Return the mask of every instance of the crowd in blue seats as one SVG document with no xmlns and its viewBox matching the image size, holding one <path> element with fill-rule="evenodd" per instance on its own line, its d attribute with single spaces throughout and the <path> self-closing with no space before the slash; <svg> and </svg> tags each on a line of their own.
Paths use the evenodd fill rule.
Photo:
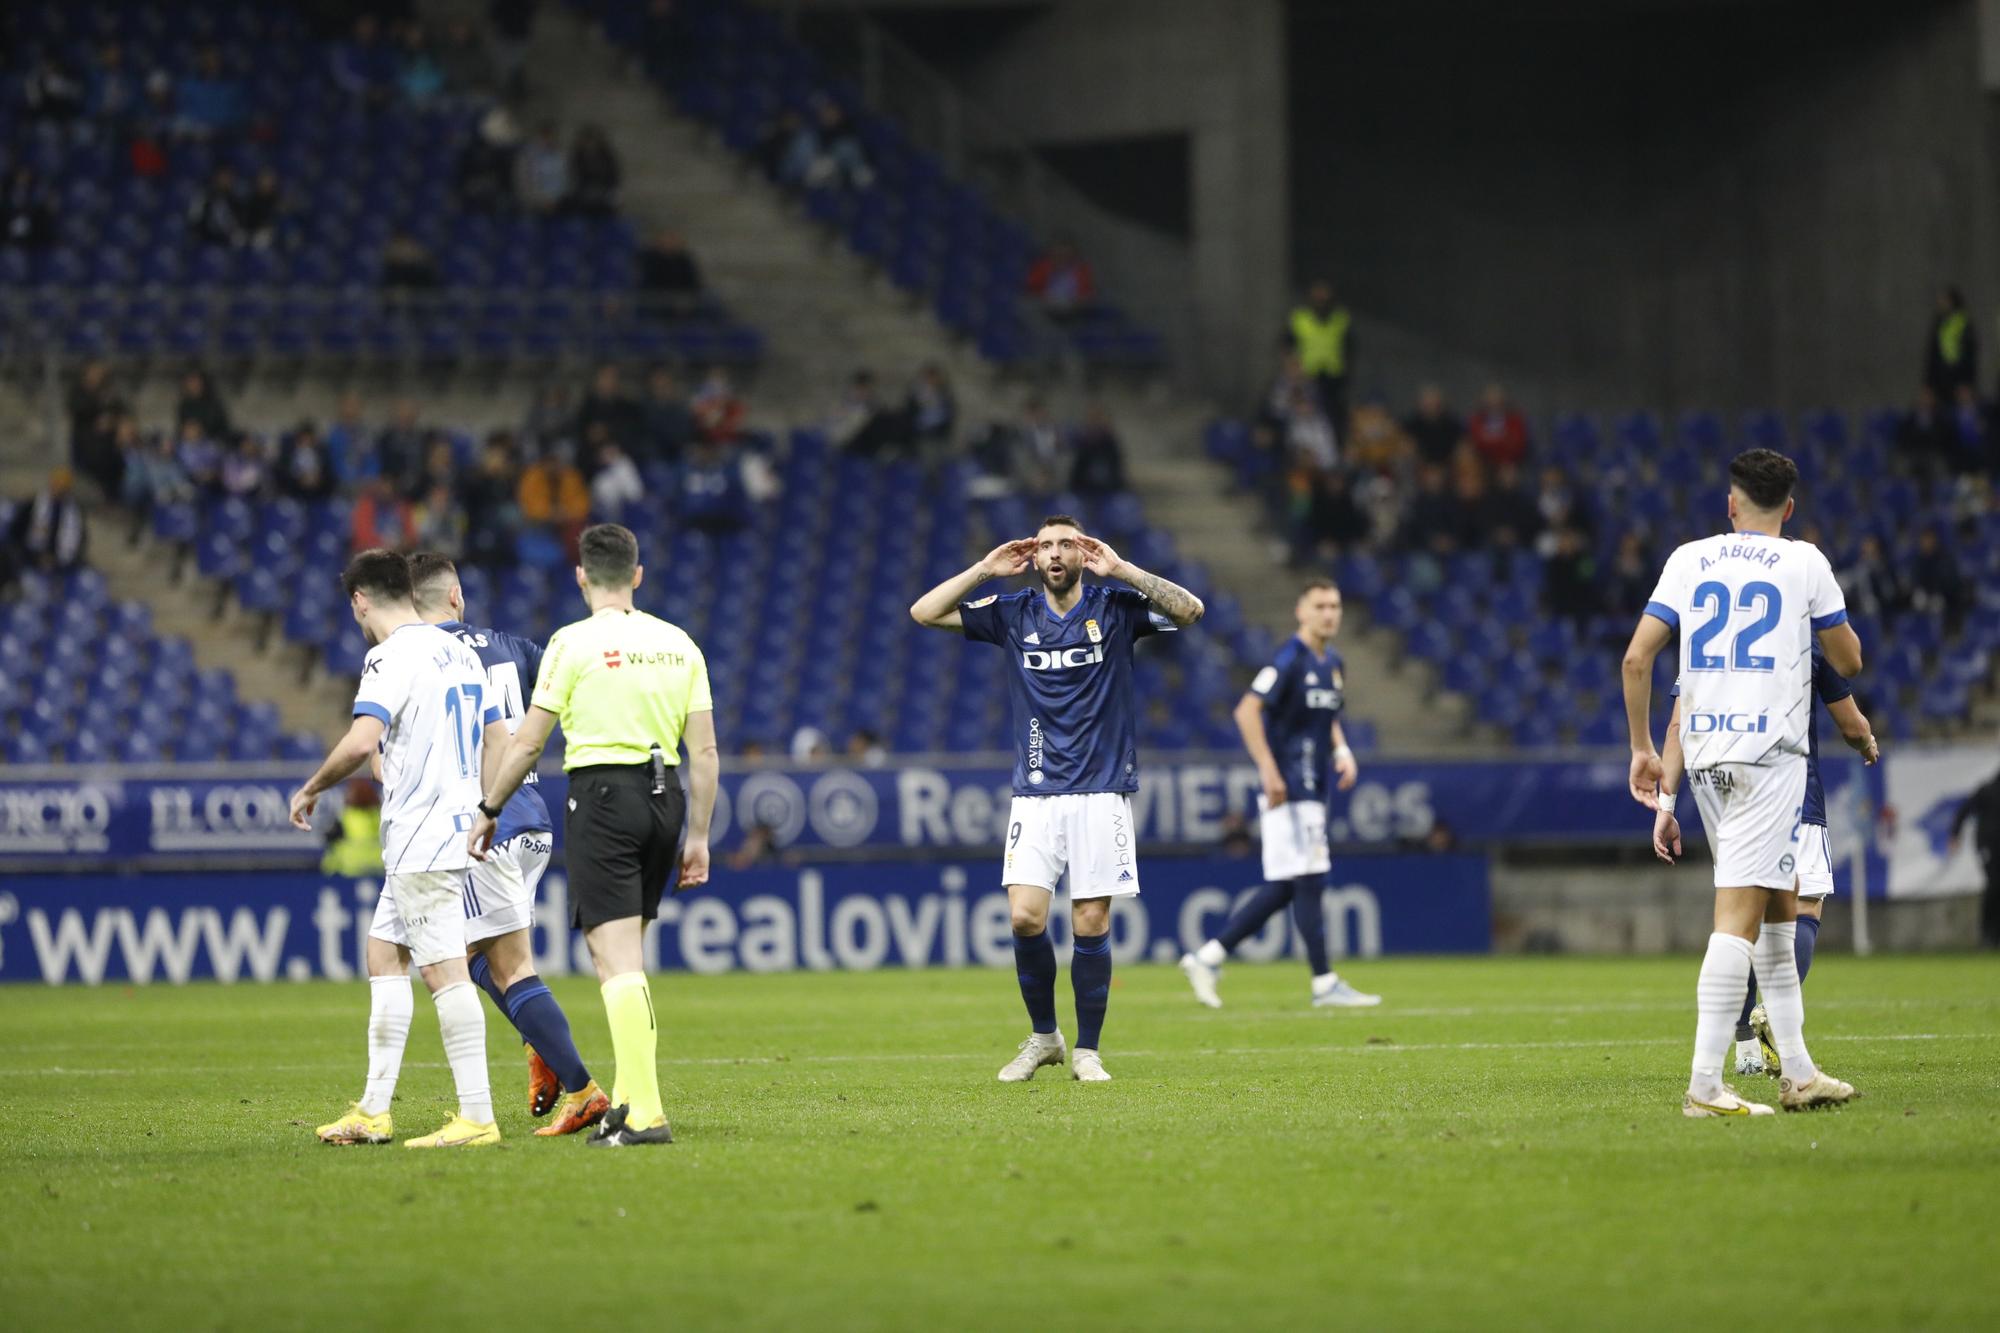
<svg viewBox="0 0 2000 1333">
<path fill-rule="evenodd" d="M 779 14 L 733 0 L 678 0 L 670 5 L 643 5 L 620 0 L 572 0 L 573 7 L 595 19 L 610 40 L 633 55 L 685 113 L 714 129 L 723 141 L 800 199 L 805 214 L 841 236 L 853 251 L 876 264 L 898 289 L 929 301 L 938 320 L 996 363 L 1024 363 L 1042 358 L 1040 341 L 1021 313 L 1038 257 L 1048 258 L 1031 235 L 970 186 L 952 179 L 939 159 L 915 145 L 901 126 L 866 109 L 856 91 L 784 28 Z M 1075 301 L 1043 302 L 1076 352 L 1094 365 L 1151 367 L 1164 358 L 1161 339 L 1103 300 Z"/>
<path fill-rule="evenodd" d="M 1764 409 L 1732 421 L 1698 410 L 1671 422 L 1647 411 L 1613 417 L 1559 412 L 1532 441 L 1524 418 L 1493 435 L 1491 450 L 1437 403 L 1399 423 L 1377 401 L 1358 408 L 1334 461 L 1305 457 L 1287 442 L 1283 421 L 1216 420 L 1207 429 L 1207 450 L 1243 486 L 1267 495 L 1275 516 L 1294 525 L 1334 488 L 1343 499 L 1342 522 L 1295 533 L 1294 560 L 1332 569 L 1377 623 L 1399 634 L 1408 656 L 1433 666 L 1443 687 L 1472 701 L 1474 715 L 1526 747 L 1624 743 L 1626 735 L 1617 659 L 1667 554 L 1677 543 L 1726 528 L 1727 459 L 1740 448 L 1767 446 L 1792 456 L 1802 474 L 1794 534 L 1825 549 L 1842 581 L 1870 663 L 1857 688 L 1878 733 L 1899 739 L 1960 724 L 1992 680 L 2000 626 L 2000 498 L 1983 473 L 1942 471 L 1906 448 L 1908 421 L 1894 410 L 1853 418 L 1831 409 L 1792 417 Z M 1672 660 L 1661 658 L 1654 701 L 1663 714 Z M 1524 481 L 1523 463 L 1540 475 L 1538 485 Z"/>
<path fill-rule="evenodd" d="M 546 142 L 552 126 L 523 137 L 487 83 L 467 86 L 455 49 L 484 53 L 484 38 L 466 32 L 436 52 L 415 24 L 378 36 L 365 14 L 343 41 L 326 42 L 286 6 L 196 3 L 172 6 L 99 0 L 92 4 L 8 6 L 0 72 L 0 297 L 11 304 L 0 324 L 0 357 L 54 345 L 72 355 L 267 357 L 394 364 L 541 359 L 562 351 L 744 363 L 761 355 L 761 338 L 699 292 L 649 300 L 647 252 L 615 210 L 617 165 L 601 135 L 583 126 L 568 151 Z M 538 180 L 561 186 L 554 200 L 532 195 Z M 548 172 L 524 169 L 547 157 Z"/>
</svg>

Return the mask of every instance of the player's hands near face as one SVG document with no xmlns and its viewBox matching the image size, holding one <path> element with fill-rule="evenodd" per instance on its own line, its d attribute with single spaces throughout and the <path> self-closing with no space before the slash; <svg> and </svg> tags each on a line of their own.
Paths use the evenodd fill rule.
<svg viewBox="0 0 2000 1333">
<path fill-rule="evenodd" d="M 1682 853 L 1681 834 L 1676 815 L 1662 808 L 1657 811 L 1653 839 L 1653 848 L 1660 859 L 1670 864 L 1675 863 Z"/>
<path fill-rule="evenodd" d="M 480 813 L 475 813 L 475 819 L 468 833 L 467 846 L 469 854 L 477 861 L 485 861 L 497 828 L 497 821 L 491 817 Z"/>
<path fill-rule="evenodd" d="M 289 805 L 289 817 L 292 825 L 301 830 L 310 831 L 312 827 L 311 818 L 317 805 L 318 795 L 309 793 L 302 787 L 293 793 Z"/>
<path fill-rule="evenodd" d="M 1032 564 L 1036 545 L 1034 538 L 1026 538 L 1003 543 L 992 550 L 981 562 L 981 567 L 990 577 L 1007 577 L 1025 572 Z"/>
<path fill-rule="evenodd" d="M 1073 540 L 1076 549 L 1088 571 L 1101 577 L 1111 577 L 1122 563 L 1122 558 L 1107 543 L 1079 533 Z"/>
<path fill-rule="evenodd" d="M 1663 761 L 1656 752 L 1635 752 L 1632 758 L 1629 778 L 1630 792 L 1636 802 L 1649 809 L 1658 810 L 1658 790 L 1664 771 Z"/>
<path fill-rule="evenodd" d="M 710 872 L 710 856 L 709 845 L 705 839 L 696 839 L 689 837 L 684 844 L 678 881 L 678 887 L 683 889 L 695 887 L 707 883 Z"/>
<path fill-rule="evenodd" d="M 1282 774 L 1274 767 L 1265 770 L 1261 775 L 1262 790 L 1266 809 L 1276 809 L 1284 805 L 1288 797 L 1288 790 Z"/>
<path fill-rule="evenodd" d="M 1337 790 L 1344 792 L 1351 790 L 1358 781 L 1358 765 L 1351 751 L 1344 748 L 1336 751 L 1334 762 Z"/>
</svg>

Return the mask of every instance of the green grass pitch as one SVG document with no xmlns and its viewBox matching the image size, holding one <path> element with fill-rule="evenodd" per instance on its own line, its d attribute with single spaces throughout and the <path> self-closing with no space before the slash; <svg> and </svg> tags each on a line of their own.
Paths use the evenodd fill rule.
<svg viewBox="0 0 2000 1333">
<path fill-rule="evenodd" d="M 360 1091 L 367 999 L 360 983 L 0 992 L 0 1305 L 11 1327 L 273 1328 L 613 1327 L 833 1328 L 1710 1327 L 1788 1319 L 1787 1302 L 1842 1328 L 1989 1326 L 2000 1192 L 2000 959 L 1823 957 L 1808 982 L 1808 1033 L 1820 1061 L 1866 1093 L 1851 1109 L 1747 1122 L 1681 1119 L 1696 961 L 1511 959 L 1356 963 L 1353 979 L 1389 997 L 1376 1012 L 1312 1012 L 1298 965 L 1231 968 L 1220 1013 L 1198 1009 L 1172 967 L 1120 968 L 1104 1047 L 1114 1083 L 1085 1088 L 1054 1069 L 1019 1087 L 993 1079 L 1027 1025 L 1004 971 L 656 978 L 673 1148 L 612 1153 L 530 1137 L 519 1047 L 489 1008 L 490 1047 L 506 1145 L 469 1154 L 320 1146 L 310 1132 Z M 434 1014 L 421 993 L 395 1118 L 406 1136 L 434 1130 L 450 1109 Z M 608 1077 L 608 1040 L 595 987 L 573 978 L 557 985 L 589 1059 Z M 1775 1102 L 1775 1084 L 1752 1078 L 1743 1091 Z"/>
</svg>

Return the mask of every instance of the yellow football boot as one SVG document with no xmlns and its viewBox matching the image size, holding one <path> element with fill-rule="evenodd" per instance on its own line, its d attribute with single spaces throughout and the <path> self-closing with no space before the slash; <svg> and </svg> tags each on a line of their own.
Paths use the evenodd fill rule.
<svg viewBox="0 0 2000 1333">
<path fill-rule="evenodd" d="M 455 1114 L 445 1126 L 434 1134 L 404 1141 L 407 1148 L 445 1148 L 491 1146 L 501 1142 L 501 1135 L 496 1123 L 478 1124 Z"/>
<path fill-rule="evenodd" d="M 385 1144 L 393 1141 L 394 1131 L 392 1117 L 388 1111 L 374 1116 L 364 1112 L 359 1103 L 352 1103 L 342 1118 L 318 1128 L 316 1133 L 321 1142 L 337 1145 L 370 1144 Z"/>
</svg>

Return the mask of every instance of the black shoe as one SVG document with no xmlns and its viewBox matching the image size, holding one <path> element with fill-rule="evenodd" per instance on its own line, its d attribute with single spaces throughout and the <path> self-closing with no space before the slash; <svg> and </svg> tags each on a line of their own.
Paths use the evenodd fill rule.
<svg viewBox="0 0 2000 1333">
<path fill-rule="evenodd" d="M 670 1127 L 664 1120 L 657 1126 L 647 1129 L 635 1129 L 628 1126 L 629 1105 L 622 1105 L 609 1111 L 586 1141 L 587 1147 L 617 1147 L 662 1144 L 673 1143 Z"/>
</svg>

